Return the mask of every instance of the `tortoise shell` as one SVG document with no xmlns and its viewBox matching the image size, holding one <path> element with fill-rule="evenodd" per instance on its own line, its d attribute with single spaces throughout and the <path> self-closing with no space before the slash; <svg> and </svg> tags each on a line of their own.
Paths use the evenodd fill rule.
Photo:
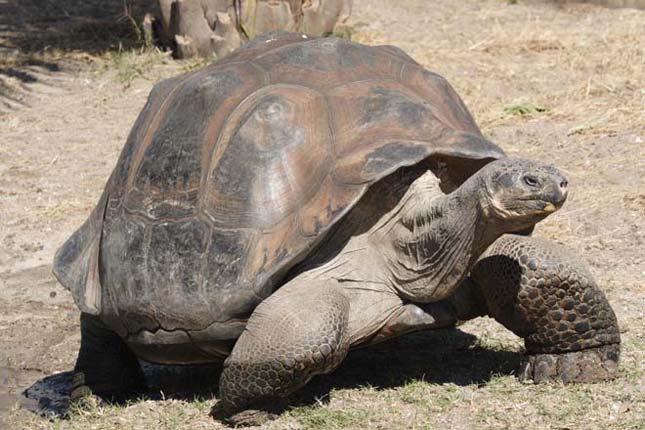
<svg viewBox="0 0 645 430">
<path fill-rule="evenodd" d="M 288 270 L 301 261 L 373 184 L 403 166 L 412 166 L 428 158 L 440 156 L 460 160 L 478 160 L 461 171 L 464 178 L 490 160 L 504 156 L 501 150 L 484 138 L 461 100 L 445 79 L 423 68 L 399 49 L 389 46 L 371 47 L 336 38 L 311 39 L 299 34 L 270 34 L 244 46 L 222 60 L 188 74 L 160 82 L 153 89 L 132 130 L 103 195 L 91 217 L 57 252 L 54 271 L 61 283 L 71 290 L 80 309 L 100 316 L 122 335 L 157 329 L 190 331 L 195 339 L 202 333 L 221 338 L 234 338 L 253 308 L 277 288 Z"/>
</svg>

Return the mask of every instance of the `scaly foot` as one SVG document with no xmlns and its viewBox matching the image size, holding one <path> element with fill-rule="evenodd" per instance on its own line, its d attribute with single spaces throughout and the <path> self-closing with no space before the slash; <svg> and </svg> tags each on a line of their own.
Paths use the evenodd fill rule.
<svg viewBox="0 0 645 430">
<path fill-rule="evenodd" d="M 519 379 L 524 382 L 532 380 L 536 383 L 548 381 L 560 381 L 564 383 L 582 383 L 597 382 L 612 379 L 617 376 L 620 350 L 619 344 L 613 344 L 600 347 L 571 352 L 555 354 L 530 354 L 520 366 Z"/>
</svg>

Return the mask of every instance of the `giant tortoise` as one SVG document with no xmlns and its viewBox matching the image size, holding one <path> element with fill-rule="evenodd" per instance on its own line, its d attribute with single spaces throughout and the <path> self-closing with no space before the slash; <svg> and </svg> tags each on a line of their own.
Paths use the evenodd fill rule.
<svg viewBox="0 0 645 430">
<path fill-rule="evenodd" d="M 305 385 L 314 375 L 333 371 L 351 349 L 415 331 L 451 326 L 460 321 L 488 314 L 525 340 L 527 357 L 520 376 L 533 380 L 557 379 L 567 382 L 602 380 L 616 375 L 620 340 L 615 314 L 584 263 L 560 246 L 529 236 L 534 225 L 563 205 L 567 195 L 567 177 L 555 167 L 527 160 L 507 158 L 501 149 L 484 138 L 466 107 L 445 79 L 426 70 L 395 46 L 370 47 L 336 38 L 311 39 L 299 34 L 268 34 L 204 68 L 156 84 L 130 134 L 100 200 L 88 220 L 57 252 L 53 269 L 60 282 L 71 291 L 81 312 L 81 346 L 76 366 L 72 399 L 91 393 L 106 399 L 119 399 L 144 389 L 144 380 L 137 357 L 155 363 L 181 364 L 225 361 L 219 384 L 219 411 L 226 417 L 261 415 L 274 401 Z"/>
</svg>

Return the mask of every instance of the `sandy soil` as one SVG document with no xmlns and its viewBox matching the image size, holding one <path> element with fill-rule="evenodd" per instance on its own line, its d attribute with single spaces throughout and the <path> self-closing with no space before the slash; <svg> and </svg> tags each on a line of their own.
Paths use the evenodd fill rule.
<svg viewBox="0 0 645 430">
<path fill-rule="evenodd" d="M 537 234 L 565 244 L 584 256 L 615 309 L 623 331 L 623 361 L 619 381 L 574 388 L 551 385 L 540 387 L 520 385 L 510 374 L 519 357 L 519 340 L 490 320 L 474 321 L 454 333 L 422 335 L 356 353 L 334 375 L 320 379 L 316 387 L 330 394 L 322 406 L 306 406 L 282 417 L 269 428 L 394 428 L 418 424 L 418 428 L 530 428 L 539 420 L 543 428 L 639 428 L 644 417 L 645 285 L 645 11 L 525 1 L 513 6 L 503 1 L 408 0 L 397 6 L 386 0 L 356 0 L 351 23 L 354 40 L 368 44 L 396 44 L 425 66 L 447 77 L 471 109 L 485 134 L 511 154 L 550 161 L 571 173 L 571 193 L 565 208 L 538 227 Z M 19 395 L 24 389 L 52 375 L 72 369 L 79 344 L 78 313 L 68 292 L 56 283 L 50 272 L 54 250 L 81 224 L 97 200 L 135 118 L 155 81 L 196 65 L 173 62 L 160 53 L 139 53 L 126 20 L 113 21 L 123 4 L 119 1 L 103 2 L 101 8 L 88 6 L 97 2 L 0 2 L 0 224 L 0 412 L 9 428 L 142 428 L 161 423 L 161 428 L 218 428 L 198 400 L 145 400 L 125 408 L 99 410 L 98 415 L 79 415 L 64 423 L 41 419 L 15 404 L 34 406 Z M 57 22 L 47 21 L 38 3 L 55 4 Z"/>
</svg>

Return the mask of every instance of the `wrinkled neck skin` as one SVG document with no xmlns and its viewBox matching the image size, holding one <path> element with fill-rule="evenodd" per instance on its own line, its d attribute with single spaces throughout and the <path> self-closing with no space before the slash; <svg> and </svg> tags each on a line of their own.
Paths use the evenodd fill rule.
<svg viewBox="0 0 645 430">
<path fill-rule="evenodd" d="M 397 207 L 384 216 L 370 232 L 370 241 L 384 258 L 385 276 L 389 284 L 405 298 L 414 302 L 427 303 L 442 300 L 449 296 L 469 272 L 481 254 L 504 232 L 499 218 L 490 216 L 487 210 L 489 197 L 481 177 L 475 175 L 450 194 L 444 194 L 439 191 L 437 178 L 427 173 L 412 184 Z"/>
</svg>

